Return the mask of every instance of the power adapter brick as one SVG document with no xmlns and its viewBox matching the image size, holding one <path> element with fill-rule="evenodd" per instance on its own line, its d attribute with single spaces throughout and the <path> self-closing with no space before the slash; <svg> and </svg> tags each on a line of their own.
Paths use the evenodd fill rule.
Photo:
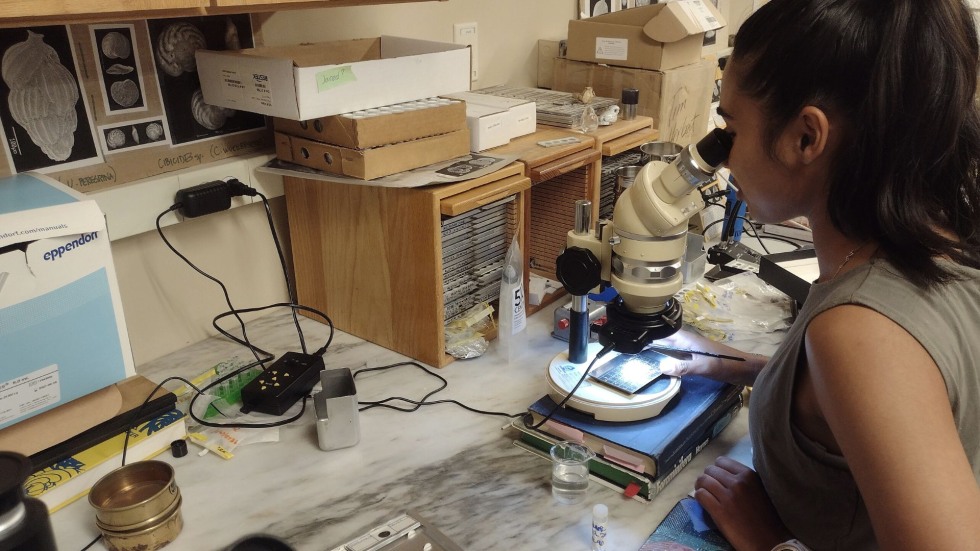
<svg viewBox="0 0 980 551">
<path fill-rule="evenodd" d="M 227 181 L 217 180 L 178 190 L 175 196 L 175 202 L 181 215 L 187 218 L 193 218 L 229 209 L 231 205 L 231 198 L 244 195 L 255 196 L 258 192 L 233 178 Z"/>
<path fill-rule="evenodd" d="M 247 413 L 253 411 L 274 415 L 282 415 L 297 401 L 310 393 L 318 381 L 320 372 L 325 368 L 322 356 L 293 352 L 287 352 L 280 357 L 266 370 L 242 388 L 241 397 L 243 405 L 242 412 Z"/>
<path fill-rule="evenodd" d="M 175 197 L 175 201 L 179 206 L 179 213 L 186 218 L 192 218 L 229 209 L 231 205 L 231 196 L 224 181 L 218 180 L 179 190 Z"/>
</svg>

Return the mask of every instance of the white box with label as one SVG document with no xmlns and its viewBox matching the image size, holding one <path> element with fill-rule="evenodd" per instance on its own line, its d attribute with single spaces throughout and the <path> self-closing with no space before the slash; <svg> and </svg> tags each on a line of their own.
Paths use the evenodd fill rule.
<svg viewBox="0 0 980 551">
<path fill-rule="evenodd" d="M 0 390 L 0 429 L 115 383 L 136 374 L 122 308 L 104 217 L 96 202 L 48 177 L 29 172 L 0 180 Z"/>
<path fill-rule="evenodd" d="M 477 92 L 461 92 L 445 95 L 447 97 L 464 101 L 468 104 L 476 104 L 498 109 L 505 109 L 509 112 L 508 129 L 511 139 L 536 132 L 536 102 L 517 98 L 510 98 Z"/>
<path fill-rule="evenodd" d="M 511 138 L 509 122 L 511 113 L 507 110 L 466 102 L 466 116 L 470 137 L 470 151 L 475 153 L 507 144 Z"/>
<path fill-rule="evenodd" d="M 196 62 L 204 99 L 208 104 L 300 121 L 417 100 L 470 88 L 470 55 L 468 46 L 389 36 L 376 38 L 224 51 L 196 50 Z"/>
</svg>

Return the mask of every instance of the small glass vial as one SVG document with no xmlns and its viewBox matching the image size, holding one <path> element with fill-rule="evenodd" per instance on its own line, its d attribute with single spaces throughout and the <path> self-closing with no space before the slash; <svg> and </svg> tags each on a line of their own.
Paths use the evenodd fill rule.
<svg viewBox="0 0 980 551">
<path fill-rule="evenodd" d="M 606 505 L 602 504 L 597 504 L 593 507 L 592 526 L 592 551 L 605 551 L 605 544 L 608 531 L 608 509 Z"/>
</svg>

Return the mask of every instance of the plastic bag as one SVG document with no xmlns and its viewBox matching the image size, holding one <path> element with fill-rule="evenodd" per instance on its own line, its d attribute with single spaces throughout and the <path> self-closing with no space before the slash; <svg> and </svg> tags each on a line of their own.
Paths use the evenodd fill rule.
<svg viewBox="0 0 980 551">
<path fill-rule="evenodd" d="M 509 361 L 523 348 L 522 344 L 526 335 L 525 295 L 523 285 L 523 258 L 517 236 L 515 236 L 508 250 L 502 273 L 499 298 L 499 309 L 498 318 L 499 324 L 498 339 L 501 351 L 505 359 Z"/>
<path fill-rule="evenodd" d="M 466 359 L 478 357 L 485 353 L 489 346 L 487 336 L 496 327 L 493 318 L 493 308 L 487 303 L 483 302 L 472 307 L 465 312 L 457 319 L 447 324 L 445 329 L 446 347 L 446 353 L 457 359 Z"/>
<path fill-rule="evenodd" d="M 719 342 L 752 341 L 769 344 L 778 344 L 784 336 L 779 334 L 791 325 L 793 316 L 791 299 L 774 287 L 767 284 L 751 272 L 743 272 L 715 282 L 699 282 L 681 291 L 676 297 L 683 303 L 683 322 L 711 339 Z"/>
<path fill-rule="evenodd" d="M 599 118 L 594 108 L 590 105 L 586 105 L 583 110 L 579 121 L 578 122 L 578 130 L 579 130 L 585 133 L 594 132 L 599 127 Z"/>
</svg>

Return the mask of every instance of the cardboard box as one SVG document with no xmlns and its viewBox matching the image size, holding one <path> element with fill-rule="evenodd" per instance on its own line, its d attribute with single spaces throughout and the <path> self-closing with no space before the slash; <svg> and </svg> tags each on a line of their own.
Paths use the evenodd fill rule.
<svg viewBox="0 0 980 551">
<path fill-rule="evenodd" d="M 275 47 L 264 47 L 230 51 L 197 50 L 196 54 L 197 68 L 201 81 L 204 100 L 209 104 L 294 120 L 306 120 L 400 103 L 470 89 L 470 54 L 468 46 L 388 36 L 375 38 Z"/>
<path fill-rule="evenodd" d="M 728 7 L 728 20 L 729 32 L 732 36 L 736 35 L 742 24 L 757 10 L 768 1 L 766 0 L 726 0 L 730 3 Z"/>
<path fill-rule="evenodd" d="M 0 349 L 4 352 L 0 365 L 0 429 L 106 387 L 135 374 L 133 361 L 103 215 L 95 201 L 45 176 L 27 173 L 0 180 Z"/>
<path fill-rule="evenodd" d="M 307 121 L 296 121 L 279 118 L 274 118 L 274 129 L 279 132 L 353 149 L 364 149 L 448 133 L 466 128 L 466 111 L 464 102 L 448 99 L 432 98 L 339 115 L 318 118 Z"/>
<path fill-rule="evenodd" d="M 336 174 L 369 180 L 424 166 L 468 154 L 469 134 L 465 129 L 444 134 L 367 149 L 351 149 L 277 132 L 275 136 L 277 156 L 282 160 Z"/>
<path fill-rule="evenodd" d="M 483 93 L 473 92 L 460 92 L 443 96 L 464 101 L 468 104 L 475 104 L 497 109 L 507 110 L 508 116 L 506 123 L 506 130 L 510 139 L 533 133 L 537 130 L 536 102 L 530 100 L 506 97 Z"/>
<path fill-rule="evenodd" d="M 475 153 L 483 151 L 509 143 L 512 133 L 509 129 L 510 113 L 506 110 L 473 103 L 466 103 L 466 110 L 467 125 L 469 133 L 469 150 Z"/>
<path fill-rule="evenodd" d="M 733 32 L 730 18 L 731 0 L 708 0 L 708 2 L 715 6 L 722 17 L 726 24 L 719 28 L 708 31 L 704 34 L 702 45 L 702 57 L 717 55 L 730 49 L 730 33 Z"/>
<path fill-rule="evenodd" d="M 709 0 L 679 0 L 609 13 L 586 19 L 568 21 L 567 59 L 651 70 L 658 69 L 664 70 L 697 62 L 701 56 L 705 33 L 725 26 L 724 18 Z"/>
<path fill-rule="evenodd" d="M 598 96 L 609 97 L 619 97 L 623 88 L 635 88 L 639 90 L 638 115 L 652 117 L 654 127 L 660 131 L 660 140 L 687 145 L 701 138 L 707 132 L 716 63 L 710 59 L 666 71 L 657 71 L 625 68 L 561 59 L 555 59 L 554 90 L 570 92 L 579 91 L 590 85 Z"/>
<path fill-rule="evenodd" d="M 537 72 L 537 80 L 536 84 L 538 88 L 553 89 L 554 59 L 560 57 L 565 57 L 566 40 L 548 40 L 538 39 Z"/>
</svg>

